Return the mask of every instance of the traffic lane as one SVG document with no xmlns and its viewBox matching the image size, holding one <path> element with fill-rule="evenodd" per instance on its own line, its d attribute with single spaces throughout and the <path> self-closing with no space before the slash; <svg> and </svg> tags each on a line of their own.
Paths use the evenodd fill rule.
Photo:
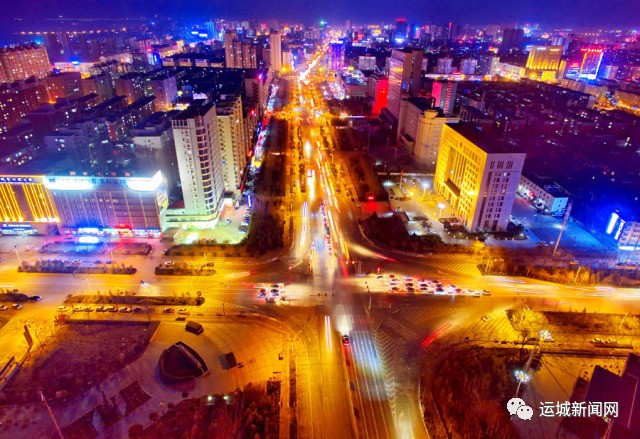
<svg viewBox="0 0 640 439">
<path fill-rule="evenodd" d="M 353 363 L 355 371 L 354 376 L 356 383 L 356 390 L 359 395 L 358 399 L 360 403 L 359 414 L 355 419 L 361 419 L 368 438 L 395 438 L 394 424 L 383 379 L 382 363 L 377 355 L 375 346 L 370 331 L 355 331 L 350 334 L 353 357 Z"/>
</svg>

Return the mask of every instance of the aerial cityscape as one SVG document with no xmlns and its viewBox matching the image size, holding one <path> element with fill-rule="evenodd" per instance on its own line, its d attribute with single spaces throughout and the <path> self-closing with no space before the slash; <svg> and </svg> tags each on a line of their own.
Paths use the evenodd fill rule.
<svg viewBox="0 0 640 439">
<path fill-rule="evenodd" d="M 162 2 L 5 0 L 0 7 L 0 409 L 0 438 L 113 439 L 297 439 L 640 438 L 640 16 L 637 2 L 503 1 L 383 2 L 201 1 Z"/>
</svg>

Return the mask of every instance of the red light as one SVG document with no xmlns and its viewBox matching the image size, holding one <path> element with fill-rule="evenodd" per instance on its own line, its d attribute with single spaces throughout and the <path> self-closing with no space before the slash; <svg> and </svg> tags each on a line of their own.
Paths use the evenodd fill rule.
<svg viewBox="0 0 640 439">
<path fill-rule="evenodd" d="M 373 196 L 369 196 L 366 198 L 370 201 L 373 201 L 375 198 Z"/>
</svg>

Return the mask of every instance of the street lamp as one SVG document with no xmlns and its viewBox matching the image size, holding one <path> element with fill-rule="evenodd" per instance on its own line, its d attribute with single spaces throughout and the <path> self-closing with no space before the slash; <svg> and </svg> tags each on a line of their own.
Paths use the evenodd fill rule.
<svg viewBox="0 0 640 439">
<path fill-rule="evenodd" d="M 422 184 L 423 190 L 422 198 L 423 200 L 426 194 L 426 190 L 428 187 L 429 186 L 427 182 L 423 182 Z"/>
<path fill-rule="evenodd" d="M 447 206 L 443 203 L 438 203 L 437 207 L 439 208 L 439 218 L 442 218 L 442 213 L 443 209 Z"/>
</svg>

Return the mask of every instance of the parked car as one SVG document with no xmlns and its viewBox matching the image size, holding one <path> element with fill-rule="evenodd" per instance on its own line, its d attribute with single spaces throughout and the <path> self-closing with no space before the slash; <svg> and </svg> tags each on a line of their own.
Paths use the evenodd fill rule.
<svg viewBox="0 0 640 439">
<path fill-rule="evenodd" d="M 143 311 L 143 308 L 138 306 L 137 306 L 132 309 L 132 310 L 134 313 L 138 313 Z"/>
<path fill-rule="evenodd" d="M 33 295 L 35 296 L 30 296 L 28 300 L 31 301 L 39 301 L 41 300 L 41 296 L 37 295 Z"/>
<path fill-rule="evenodd" d="M 97 312 L 106 312 L 106 310 L 104 306 L 97 306 L 95 310 Z"/>
<path fill-rule="evenodd" d="M 167 307 L 163 309 L 163 313 L 169 314 L 171 313 L 175 313 L 175 309 L 168 307 Z"/>
<path fill-rule="evenodd" d="M 124 306 L 119 308 L 119 312 L 124 313 L 129 313 L 131 312 L 131 308 Z"/>
</svg>

